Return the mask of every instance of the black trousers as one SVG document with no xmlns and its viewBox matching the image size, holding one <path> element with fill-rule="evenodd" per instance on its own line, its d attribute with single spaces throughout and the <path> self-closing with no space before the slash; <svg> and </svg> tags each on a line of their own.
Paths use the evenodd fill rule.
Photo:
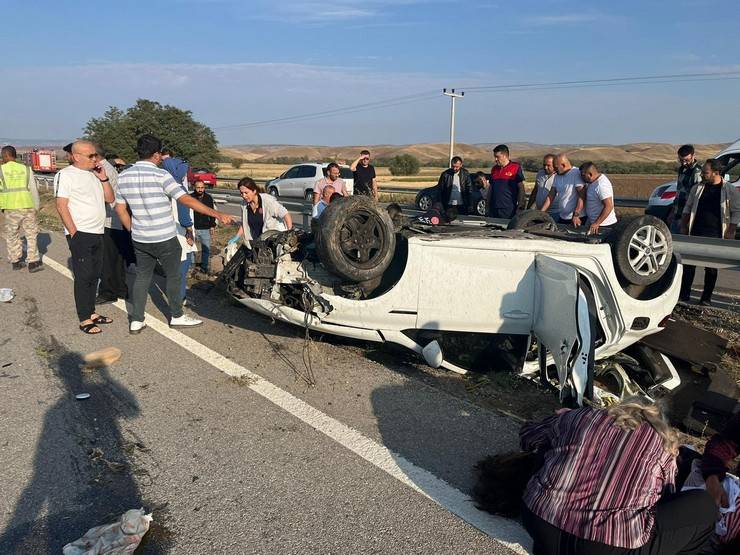
<svg viewBox="0 0 740 555">
<path fill-rule="evenodd" d="M 94 234 L 77 231 L 73 237 L 67 236 L 69 246 L 71 254 L 72 268 L 74 276 L 74 298 L 79 321 L 88 320 L 95 311 L 95 301 L 97 293 L 98 282 L 101 276 L 102 268 L 103 244 L 103 234 Z"/>
<path fill-rule="evenodd" d="M 620 548 L 582 539 L 557 528 L 535 515 L 525 507 L 522 516 L 525 527 L 534 540 L 533 555 L 686 555 L 699 554 L 708 543 L 714 531 L 717 513 L 717 508 L 709 494 L 702 490 L 694 490 L 670 495 L 660 501 L 655 508 L 655 524 L 651 537 L 645 545 L 635 549 Z"/>
<path fill-rule="evenodd" d="M 717 282 L 718 274 L 717 268 L 704 267 L 704 286 L 700 301 L 710 301 Z M 690 300 L 691 288 L 695 278 L 696 266 L 688 265 L 684 265 L 683 272 L 680 295 L 680 299 L 686 301 Z"/>
<path fill-rule="evenodd" d="M 126 298 L 128 295 L 128 289 L 126 281 L 125 260 L 124 255 L 126 247 L 126 243 L 131 241 L 126 231 L 106 228 L 103 238 L 103 261 L 101 282 L 98 293 L 101 297 L 114 298 Z"/>
</svg>

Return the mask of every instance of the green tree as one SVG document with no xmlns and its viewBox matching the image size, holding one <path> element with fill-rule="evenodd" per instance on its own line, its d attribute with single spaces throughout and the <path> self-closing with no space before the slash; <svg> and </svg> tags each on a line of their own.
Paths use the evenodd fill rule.
<svg viewBox="0 0 740 555">
<path fill-rule="evenodd" d="M 396 176 L 415 175 L 419 173 L 420 167 L 420 163 L 418 159 L 409 154 L 402 154 L 394 157 L 390 160 L 389 169 L 392 175 Z"/>
<path fill-rule="evenodd" d="M 243 160 L 240 158 L 232 158 L 231 160 L 231 164 L 234 169 L 239 169 L 241 168 L 243 164 Z"/>
<path fill-rule="evenodd" d="M 90 119 L 84 129 L 85 138 L 97 142 L 108 153 L 115 153 L 130 163 L 138 159 L 135 150 L 137 138 L 146 132 L 161 138 L 165 147 L 173 151 L 175 155 L 187 160 L 194 167 L 206 167 L 212 169 L 219 158 L 218 143 L 212 130 L 207 126 L 193 119 L 192 112 L 169 105 L 163 105 L 158 102 L 142 99 L 138 99 L 135 105 L 124 111 L 116 107 L 110 107 L 101 117 Z"/>
</svg>

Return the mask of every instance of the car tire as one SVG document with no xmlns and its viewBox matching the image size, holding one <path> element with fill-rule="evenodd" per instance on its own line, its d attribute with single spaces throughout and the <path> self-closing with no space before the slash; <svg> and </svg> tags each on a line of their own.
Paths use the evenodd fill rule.
<svg viewBox="0 0 740 555">
<path fill-rule="evenodd" d="M 485 217 L 487 213 L 487 204 L 486 199 L 480 199 L 477 203 L 476 202 L 475 213 L 480 216 Z"/>
<path fill-rule="evenodd" d="M 608 236 L 607 240 L 612 247 L 615 269 L 619 276 L 631 284 L 639 286 L 645 286 L 653 284 L 662 277 L 670 266 L 673 254 L 671 233 L 667 225 L 659 218 L 649 215 L 642 215 L 629 218 L 621 219 Z"/>
<path fill-rule="evenodd" d="M 339 199 L 329 204 L 322 214 L 321 223 L 317 234 L 316 245 L 317 253 L 324 267 L 333 274 L 353 282 L 366 282 L 382 276 L 390 264 L 395 252 L 396 238 L 392 221 L 386 210 L 380 209 L 370 197 L 361 195 Z"/>
<path fill-rule="evenodd" d="M 279 198 L 279 193 L 277 187 L 272 186 L 268 188 L 268 193 L 275 198 Z"/>
<path fill-rule="evenodd" d="M 306 190 L 304 194 L 304 200 L 310 202 L 313 200 L 313 190 Z"/>
<path fill-rule="evenodd" d="M 550 214 L 537 210 L 524 210 L 524 211 L 517 213 L 509 222 L 507 229 L 512 230 L 526 230 L 534 227 L 547 226 L 555 227 L 556 223 Z"/>
<path fill-rule="evenodd" d="M 416 204 L 418 209 L 426 213 L 432 206 L 434 201 L 431 195 L 425 193 L 418 196 Z"/>
</svg>

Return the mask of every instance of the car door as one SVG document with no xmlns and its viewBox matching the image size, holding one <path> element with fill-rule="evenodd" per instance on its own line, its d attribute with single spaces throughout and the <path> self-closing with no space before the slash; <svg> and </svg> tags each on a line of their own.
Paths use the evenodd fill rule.
<svg viewBox="0 0 740 555">
<path fill-rule="evenodd" d="M 317 166 L 311 165 L 299 165 L 298 179 L 296 181 L 296 192 L 294 196 L 304 197 L 306 190 L 313 190 L 315 183 L 321 176 L 317 174 L 318 170 Z"/>
<path fill-rule="evenodd" d="M 561 391 L 561 401 L 570 395 L 575 396 L 578 406 L 582 405 L 584 396 L 592 397 L 593 354 L 594 344 L 587 297 L 580 289 L 578 273 L 575 267 L 538 253 L 535 257 L 536 278 L 535 283 L 535 313 L 533 331 L 540 344 L 540 355 L 541 371 L 545 374 L 547 361 L 545 349 L 550 352 L 557 369 L 559 386 Z"/>
<path fill-rule="evenodd" d="M 299 168 L 301 166 L 294 166 L 288 170 L 282 175 L 277 184 L 278 192 L 280 196 L 295 196 L 296 184 L 295 182 L 298 176 Z"/>
<path fill-rule="evenodd" d="M 530 335 L 534 311 L 534 288 L 535 272 L 533 252 L 495 249 L 495 241 L 477 241 L 468 245 L 449 244 L 445 246 L 443 241 L 436 242 L 430 238 L 423 250 L 423 271 L 420 278 L 417 328 L 477 333 Z"/>
</svg>

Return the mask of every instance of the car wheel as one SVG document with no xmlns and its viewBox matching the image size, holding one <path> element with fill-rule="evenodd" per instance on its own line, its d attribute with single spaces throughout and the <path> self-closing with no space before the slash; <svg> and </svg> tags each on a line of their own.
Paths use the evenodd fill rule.
<svg viewBox="0 0 740 555">
<path fill-rule="evenodd" d="M 546 226 L 556 228 L 556 224 L 554 220 L 548 213 L 537 210 L 524 210 L 524 211 L 517 213 L 509 222 L 507 229 L 512 230 L 526 230 L 535 227 Z"/>
<path fill-rule="evenodd" d="M 433 202 L 431 195 L 427 194 L 422 194 L 417 201 L 417 206 L 421 211 L 425 212 L 429 210 L 432 206 Z"/>
<path fill-rule="evenodd" d="M 476 205 L 476 213 L 480 216 L 481 216 L 485 217 L 487 213 L 487 204 L 485 199 L 480 199 Z"/>
<path fill-rule="evenodd" d="M 614 262 L 617 273 L 629 283 L 640 286 L 645 286 L 653 284 L 663 276 L 670 265 L 672 258 L 672 237 L 667 225 L 659 218 L 648 215 L 643 215 L 621 220 L 610 234 L 608 240 L 612 246 Z"/>
<path fill-rule="evenodd" d="M 313 191 L 311 190 L 306 190 L 304 196 L 304 200 L 311 202 L 313 199 Z"/>
<path fill-rule="evenodd" d="M 273 186 L 268 189 L 268 193 L 272 196 L 276 198 L 280 197 L 279 196 L 279 193 L 277 188 Z"/>
<path fill-rule="evenodd" d="M 393 224 L 386 210 L 379 209 L 371 198 L 361 195 L 339 199 L 331 203 L 323 212 L 316 244 L 319 258 L 327 270 L 345 279 L 355 282 L 366 282 L 382 275 L 390 264 L 395 253 L 396 239 Z"/>
</svg>

